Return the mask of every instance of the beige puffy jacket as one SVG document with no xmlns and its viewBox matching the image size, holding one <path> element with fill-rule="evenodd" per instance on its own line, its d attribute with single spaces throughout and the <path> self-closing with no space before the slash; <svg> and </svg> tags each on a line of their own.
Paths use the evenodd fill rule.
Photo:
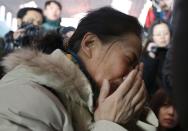
<svg viewBox="0 0 188 131">
<path fill-rule="evenodd" d="M 90 84 L 85 76 L 75 64 L 71 61 L 59 50 L 54 51 L 50 56 L 39 52 L 27 50 L 21 50 L 14 53 L 5 58 L 4 65 L 6 68 L 7 73 L 0 82 L 0 131 L 87 131 L 91 130 L 96 131 L 121 131 L 134 130 L 155 131 L 158 124 L 158 122 L 154 114 L 150 110 L 147 114 L 144 121 L 137 120 L 132 129 L 125 128 L 113 122 L 103 120 L 95 122 L 93 122 L 93 96 Z"/>
</svg>

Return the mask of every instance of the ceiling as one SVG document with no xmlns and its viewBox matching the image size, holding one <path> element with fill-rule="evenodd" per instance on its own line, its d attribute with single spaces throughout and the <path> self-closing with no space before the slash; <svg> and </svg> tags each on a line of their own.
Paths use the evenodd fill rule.
<svg viewBox="0 0 188 131">
<path fill-rule="evenodd" d="M 85 12 L 91 9 L 93 9 L 98 8 L 103 6 L 107 6 L 111 5 L 111 4 L 113 0 L 58 0 L 62 5 L 63 6 L 62 15 L 64 17 L 69 17 L 76 14 L 81 12 Z M 18 10 L 20 5 L 32 1 L 30 0 L 0 0 L 0 4 L 2 5 L 2 4 L 6 6 L 7 11 L 9 11 L 15 16 Z M 139 12 L 140 13 L 146 0 L 127 0 L 132 2 L 131 11 L 130 9 L 131 14 L 137 16 Z M 46 0 L 32 0 L 35 1 L 40 8 L 43 8 L 43 6 Z M 120 2 L 125 0 L 115 0 L 119 2 Z"/>
<path fill-rule="evenodd" d="M 89 10 L 89 9 L 93 9 L 107 5 L 110 5 L 112 0 L 57 0 L 63 5 L 62 16 L 67 17 L 81 12 L 85 12 Z M 13 13 L 13 15 L 16 15 L 16 13 L 18 10 L 20 5 L 32 1 L 30 0 L 0 0 L 0 4 L 2 5 L 2 4 L 6 6 L 7 11 L 9 11 Z M 40 8 L 43 8 L 44 4 L 46 0 L 32 0 L 35 1 Z"/>
</svg>

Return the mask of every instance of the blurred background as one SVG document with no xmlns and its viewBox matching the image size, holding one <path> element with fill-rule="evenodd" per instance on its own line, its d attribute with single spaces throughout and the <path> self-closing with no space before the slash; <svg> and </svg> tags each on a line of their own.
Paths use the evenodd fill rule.
<svg viewBox="0 0 188 131">
<path fill-rule="evenodd" d="M 61 25 L 64 26 L 72 26 L 76 28 L 79 21 L 87 12 L 89 10 L 98 8 L 104 6 L 111 6 L 123 12 L 137 17 L 142 25 L 144 25 L 147 13 L 149 9 L 152 5 L 152 2 L 149 0 L 58 0 L 62 5 L 62 10 Z M 17 13 L 19 9 L 26 7 L 38 7 L 42 9 L 44 9 L 44 4 L 47 0 L 0 0 L 0 36 L 2 36 L 10 30 L 16 31 L 17 29 L 16 13 Z"/>
</svg>

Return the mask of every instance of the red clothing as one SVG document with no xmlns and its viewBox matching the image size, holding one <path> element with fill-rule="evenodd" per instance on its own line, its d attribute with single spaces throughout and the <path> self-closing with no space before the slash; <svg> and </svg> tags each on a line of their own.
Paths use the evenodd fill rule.
<svg viewBox="0 0 188 131">
<path fill-rule="evenodd" d="M 147 29 L 150 28 L 151 24 L 152 25 L 156 18 L 154 13 L 153 8 L 150 8 L 147 15 L 146 20 L 145 26 Z"/>
</svg>

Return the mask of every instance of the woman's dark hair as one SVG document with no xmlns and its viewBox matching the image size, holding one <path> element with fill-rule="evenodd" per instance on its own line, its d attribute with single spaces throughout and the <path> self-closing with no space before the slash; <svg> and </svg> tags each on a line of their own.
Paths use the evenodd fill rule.
<svg viewBox="0 0 188 131">
<path fill-rule="evenodd" d="M 83 37 L 87 32 L 89 32 L 93 33 L 98 36 L 100 40 L 104 42 L 108 42 L 110 38 L 111 39 L 125 34 L 133 33 L 136 34 L 141 40 L 142 28 L 138 21 L 135 17 L 127 15 L 114 9 L 110 7 L 104 7 L 99 9 L 88 13 L 80 22 L 75 32 L 69 41 L 69 45 L 68 48 L 73 51 L 77 53 L 78 52 L 80 48 L 80 44 Z"/>
<path fill-rule="evenodd" d="M 166 91 L 163 89 L 162 88 L 158 89 L 158 90 L 152 97 L 150 102 L 150 106 L 152 110 L 153 110 L 156 115 L 157 117 L 159 112 L 159 111 L 162 106 L 167 105 L 173 105 L 172 96 L 168 95 Z"/>
<path fill-rule="evenodd" d="M 154 112 L 157 117 L 160 117 L 158 116 L 159 114 L 160 108 L 163 106 L 172 106 L 170 105 L 174 106 L 174 101 L 173 103 L 172 95 L 169 95 L 169 93 L 167 93 L 165 89 L 161 88 L 153 95 L 153 97 L 151 99 L 150 103 L 150 107 Z M 179 124 L 179 121 L 176 126 L 170 129 L 166 129 L 166 131 L 180 131 L 182 130 Z M 158 131 L 162 131 L 164 130 L 163 127 L 159 126 L 158 129 Z"/>
<path fill-rule="evenodd" d="M 52 3 L 56 4 L 59 8 L 61 10 L 62 10 L 62 6 L 61 3 L 57 2 L 59 1 L 53 0 L 49 0 L 45 2 L 45 7 L 44 5 L 45 8 Z"/>
</svg>

